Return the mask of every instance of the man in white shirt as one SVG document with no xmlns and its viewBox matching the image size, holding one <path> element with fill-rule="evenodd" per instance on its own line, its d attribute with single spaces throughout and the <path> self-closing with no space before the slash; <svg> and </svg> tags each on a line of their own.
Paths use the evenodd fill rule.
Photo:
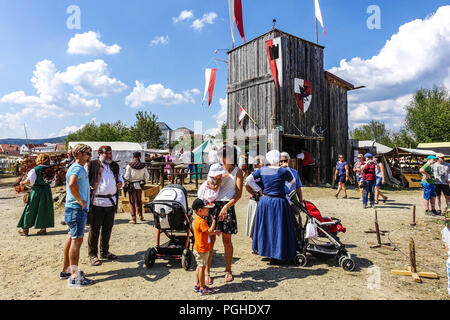
<svg viewBox="0 0 450 320">
<path fill-rule="evenodd" d="M 112 160 L 112 151 L 110 146 L 101 146 L 98 151 L 99 159 L 90 162 L 89 167 L 89 178 L 91 189 L 91 196 L 92 210 L 88 210 L 92 213 L 88 220 L 91 226 L 88 241 L 88 253 L 92 267 L 102 264 L 98 258 L 98 241 L 100 236 L 100 248 L 101 258 L 111 260 L 117 259 L 117 256 L 109 252 L 109 243 L 114 222 L 114 217 L 117 210 L 118 198 L 118 192 L 124 183 L 122 171 L 118 164 Z"/>
</svg>

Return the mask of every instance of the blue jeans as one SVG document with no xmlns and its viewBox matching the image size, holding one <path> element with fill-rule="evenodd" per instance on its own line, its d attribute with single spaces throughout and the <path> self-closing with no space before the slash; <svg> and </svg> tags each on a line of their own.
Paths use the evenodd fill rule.
<svg viewBox="0 0 450 320">
<path fill-rule="evenodd" d="M 87 218 L 87 211 L 80 208 L 71 208 L 65 207 L 65 221 L 68 227 L 68 232 L 71 236 L 72 239 L 80 238 L 84 238 L 84 229 L 86 224 Z"/>
<path fill-rule="evenodd" d="M 374 195 L 375 191 L 375 185 L 376 181 L 374 180 L 366 180 L 366 183 L 364 187 L 363 200 L 363 205 L 367 207 L 368 195 L 370 192 L 370 205 L 373 206 L 374 206 L 375 199 Z"/>
</svg>

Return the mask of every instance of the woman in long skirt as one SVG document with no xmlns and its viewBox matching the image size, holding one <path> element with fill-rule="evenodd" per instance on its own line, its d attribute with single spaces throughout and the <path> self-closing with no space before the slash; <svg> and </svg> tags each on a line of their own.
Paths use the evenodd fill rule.
<svg viewBox="0 0 450 320">
<path fill-rule="evenodd" d="M 295 257 L 296 251 L 296 236 L 294 226 L 292 220 L 290 207 L 285 192 L 285 182 L 294 183 L 295 179 L 287 168 L 280 168 L 280 152 L 276 150 L 272 150 L 266 155 L 266 159 L 269 165 L 258 170 L 252 174 L 255 180 L 260 178 L 264 185 L 264 196 L 259 200 L 255 223 L 253 239 L 253 250 L 257 251 L 260 256 L 271 257 L 271 263 L 276 262 L 273 260 L 280 260 L 291 261 Z"/>
<path fill-rule="evenodd" d="M 262 195 L 263 185 L 261 180 L 255 181 L 251 174 L 245 179 L 245 187 L 250 196 L 249 202 L 247 210 L 246 232 L 246 236 L 253 239 L 253 234 L 255 218 L 257 209 L 258 200 L 258 195 Z M 259 169 L 265 165 L 265 156 L 257 156 L 253 164 L 255 171 Z"/>
<path fill-rule="evenodd" d="M 46 228 L 54 227 L 54 212 L 53 201 L 50 184 L 55 182 L 55 174 L 50 166 L 50 159 L 48 155 L 40 154 L 36 160 L 37 167 L 29 171 L 24 184 L 28 184 L 32 186 L 30 193 L 29 200 L 18 223 L 17 227 L 20 228 L 19 233 L 24 236 L 28 236 L 29 228 L 34 227 L 36 229 L 41 229 L 36 233 L 39 235 L 43 235 L 47 234 Z"/>
</svg>

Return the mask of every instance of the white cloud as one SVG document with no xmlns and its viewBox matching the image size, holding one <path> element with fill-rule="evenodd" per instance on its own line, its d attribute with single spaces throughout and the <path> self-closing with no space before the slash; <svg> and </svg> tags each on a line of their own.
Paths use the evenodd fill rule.
<svg viewBox="0 0 450 320">
<path fill-rule="evenodd" d="M 154 38 L 151 42 L 151 46 L 159 45 L 159 44 L 163 45 L 167 45 L 169 41 L 169 36 L 167 35 L 165 36 L 158 36 Z"/>
<path fill-rule="evenodd" d="M 349 61 L 342 60 L 339 66 L 331 69 L 329 71 L 356 85 L 365 85 L 366 88 L 349 93 L 350 120 L 355 121 L 360 121 L 368 111 L 369 115 L 365 120 L 376 119 L 387 122 L 396 127 L 400 125 L 404 115 L 404 106 L 408 103 L 409 99 L 417 88 L 422 87 L 430 88 L 434 85 L 446 85 L 450 89 L 450 23 L 450 6 L 442 6 L 433 14 L 423 19 L 417 19 L 400 26 L 398 32 L 392 36 L 378 54 L 369 59 L 354 58 Z"/>
<path fill-rule="evenodd" d="M 206 24 L 214 24 L 215 19 L 218 17 L 217 13 L 213 12 L 212 12 L 202 15 L 204 16 L 200 19 L 197 19 L 192 22 L 191 27 L 196 30 L 199 31 L 200 31 L 204 28 Z"/>
<path fill-rule="evenodd" d="M 95 61 L 68 67 L 65 72 L 58 72 L 53 62 L 49 60 L 43 60 L 36 64 L 31 81 L 38 95 L 28 95 L 23 91 L 17 91 L 6 94 L 0 98 L 0 105 L 7 104 L 10 108 L 13 107 L 13 111 L 5 114 L 0 114 L 0 129 L 16 129 L 22 126 L 25 119 L 46 119 L 51 118 L 55 120 L 71 115 L 83 116 L 91 114 L 99 110 L 101 106 L 98 99 L 86 97 L 99 96 L 108 96 L 122 91 L 126 89 L 126 85 L 116 79 L 109 76 L 109 72 L 106 63 L 102 60 L 95 60 Z"/>
<path fill-rule="evenodd" d="M 101 34 L 93 31 L 89 31 L 81 34 L 77 34 L 69 40 L 67 52 L 70 54 L 95 55 L 112 55 L 120 53 L 121 48 L 119 45 L 115 44 L 111 46 L 108 46 L 100 41 Z"/>
<path fill-rule="evenodd" d="M 177 104 L 186 103 L 196 103 L 192 95 L 201 93 L 198 89 L 194 89 L 182 92 L 184 94 L 176 93 L 170 89 L 165 87 L 161 84 L 152 84 L 146 87 L 143 82 L 136 81 L 136 85 L 132 92 L 125 98 L 125 104 L 133 108 L 142 107 L 146 105 L 153 104 L 173 105 Z"/>
<path fill-rule="evenodd" d="M 194 18 L 194 15 L 192 10 L 183 10 L 179 15 L 178 17 L 173 17 L 172 19 L 173 23 L 177 23 L 182 21 L 187 20 Z"/>
</svg>

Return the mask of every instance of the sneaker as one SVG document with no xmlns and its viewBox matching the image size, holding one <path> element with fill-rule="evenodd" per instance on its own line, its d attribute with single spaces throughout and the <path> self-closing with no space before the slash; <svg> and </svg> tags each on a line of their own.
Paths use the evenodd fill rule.
<svg viewBox="0 0 450 320">
<path fill-rule="evenodd" d="M 71 274 L 71 272 L 60 272 L 60 280 L 64 280 L 70 278 Z M 83 276 L 84 276 L 84 272 L 80 270 L 80 275 Z"/>
<path fill-rule="evenodd" d="M 376 207 L 372 204 L 371 203 L 370 208 L 374 208 Z"/>
<path fill-rule="evenodd" d="M 200 289 L 200 287 L 198 286 L 194 286 L 194 292 L 199 293 Z"/>
<path fill-rule="evenodd" d="M 69 278 L 68 281 L 68 286 L 69 288 L 80 287 L 84 287 L 89 286 L 94 284 L 94 281 L 86 278 L 85 277 L 80 275 L 73 279 L 74 278 Z"/>
<path fill-rule="evenodd" d="M 442 211 L 441 210 L 437 210 L 437 215 L 442 215 Z"/>
<path fill-rule="evenodd" d="M 202 289 L 199 289 L 199 294 L 203 296 L 204 295 L 209 295 L 215 293 L 215 290 L 206 286 L 205 287 L 202 291 Z"/>
<path fill-rule="evenodd" d="M 436 216 L 437 215 L 441 215 L 434 209 L 430 211 L 432 212 L 431 213 Z"/>
<path fill-rule="evenodd" d="M 367 209 L 369 207 L 367 205 L 363 205 L 363 209 Z"/>
</svg>

